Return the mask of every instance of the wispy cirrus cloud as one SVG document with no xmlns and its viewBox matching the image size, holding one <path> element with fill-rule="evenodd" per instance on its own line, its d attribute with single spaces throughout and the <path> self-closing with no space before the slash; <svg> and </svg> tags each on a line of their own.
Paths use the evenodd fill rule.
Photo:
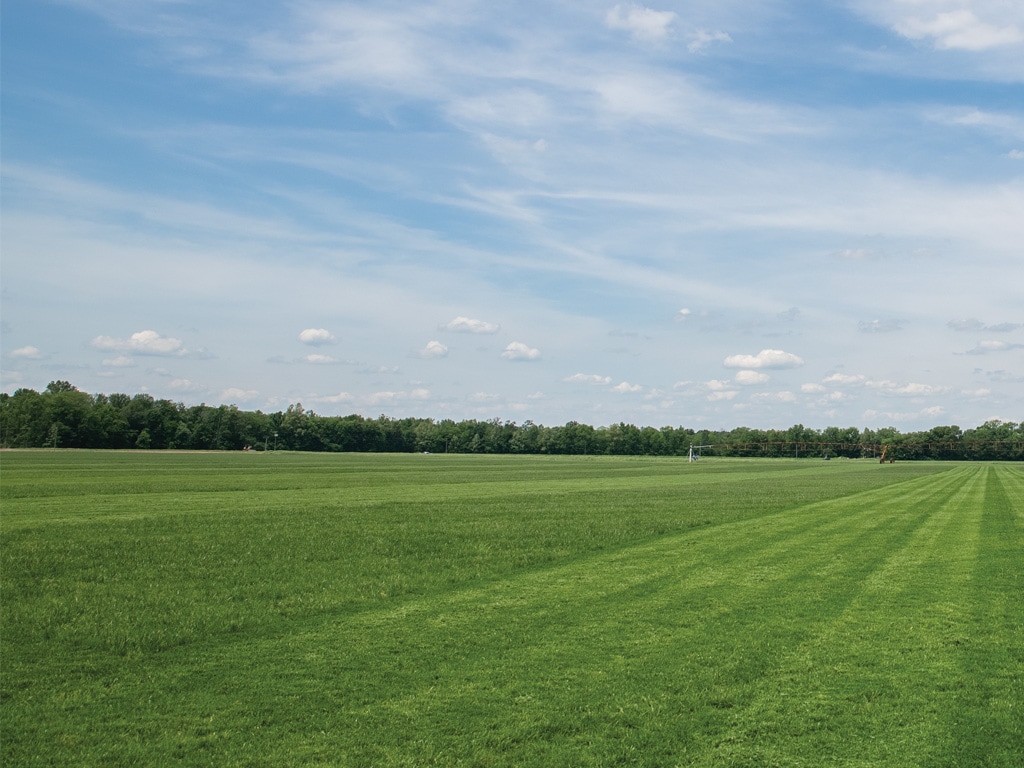
<svg viewBox="0 0 1024 768">
<path fill-rule="evenodd" d="M 975 318 L 952 320 L 948 322 L 947 326 L 954 331 L 967 332 L 1001 333 L 1014 331 L 1024 327 L 1024 323 L 1007 322 L 992 324 L 987 324 Z"/>
<path fill-rule="evenodd" d="M 963 353 L 967 355 L 982 355 L 1007 352 L 1020 349 L 1024 349 L 1024 344 L 1006 342 L 999 340 L 986 340 L 980 342 L 973 348 Z"/>
<path fill-rule="evenodd" d="M 978 51 L 1021 43 L 1024 39 L 1024 34 L 1016 24 L 994 18 L 990 21 L 981 20 L 971 9 L 962 8 L 957 10 L 942 11 L 927 15 L 907 16 L 895 22 L 893 26 L 896 31 L 906 37 L 917 40 L 930 40 L 937 49 L 955 49 Z"/>
<path fill-rule="evenodd" d="M 858 324 L 859 331 L 866 333 L 887 333 L 896 332 L 902 330 L 906 321 L 892 318 L 886 318 L 884 319 L 876 319 L 868 321 L 860 321 Z"/>
</svg>

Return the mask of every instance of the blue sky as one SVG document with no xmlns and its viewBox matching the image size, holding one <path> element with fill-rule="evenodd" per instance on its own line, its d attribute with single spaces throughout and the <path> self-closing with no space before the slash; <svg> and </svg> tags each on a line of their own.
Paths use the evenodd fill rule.
<svg viewBox="0 0 1024 768">
<path fill-rule="evenodd" d="M 7 0 L 2 16 L 2 388 L 8 392 L 64 378 L 87 392 L 117 392 L 274 411 L 299 402 L 318 413 L 465 418 L 705 427 L 894 426 L 903 431 L 1024 419 L 1024 4 L 996 0 L 670 1 L 642 4 L 574 0 L 206 3 L 170 0 Z"/>
</svg>

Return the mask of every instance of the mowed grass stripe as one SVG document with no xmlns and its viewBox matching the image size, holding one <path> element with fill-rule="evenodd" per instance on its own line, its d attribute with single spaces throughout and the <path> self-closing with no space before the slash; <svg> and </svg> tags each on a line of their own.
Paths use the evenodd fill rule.
<svg viewBox="0 0 1024 768">
<path fill-rule="evenodd" d="M 948 738 L 945 760 L 934 760 L 931 765 L 970 765 L 977 755 L 983 755 L 986 767 L 1014 768 L 1024 763 L 1024 497 L 1024 473 L 1007 465 L 996 465 L 989 469 L 986 476 L 984 513 L 979 532 L 979 557 L 974 565 L 969 599 L 963 608 L 968 617 L 966 631 L 958 638 L 959 668 L 954 705 L 945 710 Z"/>
<path fill-rule="evenodd" d="M 908 536 L 876 551 L 885 555 L 847 597 L 848 607 L 818 628 L 813 637 L 790 652 L 776 675 L 764 681 L 750 710 L 737 718 L 737 726 L 696 765 L 760 764 L 897 765 L 947 765 L 950 743 L 945 715 L 953 702 L 959 647 L 968 629 L 969 590 L 979 545 L 978 532 L 987 468 L 959 471 L 957 489 L 943 483 L 943 502 L 936 505 L 933 497 L 891 499 L 878 514 L 900 514 L 899 507 L 930 509 Z"/>
<path fill-rule="evenodd" d="M 965 577 L 959 571 L 948 590 L 928 583 L 937 548 L 953 547 L 942 562 L 970 564 L 977 547 L 977 521 L 954 514 L 958 487 L 965 502 L 979 479 L 971 469 L 961 469 L 839 502 L 678 534 L 477 587 L 307 625 L 300 632 L 204 648 L 183 647 L 155 657 L 150 673 L 163 683 L 144 707 L 154 716 L 116 743 L 83 730 L 77 736 L 95 758 L 126 759 L 143 754 L 155 743 L 225 765 L 251 762 L 373 765 L 468 764 L 522 765 L 685 764 L 828 764 L 812 757 L 824 754 L 835 764 L 913 765 L 904 730 L 873 718 L 870 707 L 903 717 L 888 694 L 902 672 L 895 658 L 874 668 L 866 689 L 875 698 L 866 705 L 836 677 L 845 665 L 867 663 L 879 645 L 904 641 L 904 601 L 917 615 L 936 604 L 947 605 Z M 131 726 L 116 715 L 145 682 L 126 669 L 121 689 L 93 699 L 91 721 L 114 733 Z M 859 734 L 868 721 L 875 727 L 875 748 L 842 741 Z M 221 682 L 185 701 L 197 675 Z M 914 646 L 905 650 L 915 663 L 933 664 Z M 937 706 L 925 687 L 911 694 Z"/>
</svg>

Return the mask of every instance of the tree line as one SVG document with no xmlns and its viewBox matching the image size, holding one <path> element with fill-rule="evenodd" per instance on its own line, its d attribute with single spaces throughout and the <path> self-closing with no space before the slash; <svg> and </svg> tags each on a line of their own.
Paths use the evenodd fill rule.
<svg viewBox="0 0 1024 768">
<path fill-rule="evenodd" d="M 901 433 L 891 426 L 877 430 L 833 427 L 817 430 L 799 424 L 783 430 L 740 427 L 730 430 L 696 430 L 684 427 L 640 427 L 624 423 L 595 427 L 573 421 L 557 427 L 524 422 L 435 419 L 319 415 L 297 403 L 280 412 L 244 411 L 233 405 L 186 405 L 144 394 L 87 394 L 65 381 L 52 381 L 43 392 L 22 388 L 12 394 L 0 393 L 0 446 L 7 448 L 45 448 L 224 450 L 279 450 L 335 452 L 395 452 L 687 456 L 692 451 L 708 456 L 877 458 L 887 447 L 887 457 L 903 460 L 1024 460 L 1024 424 L 993 420 L 966 431 L 957 426 L 938 426 L 923 432 Z"/>
</svg>

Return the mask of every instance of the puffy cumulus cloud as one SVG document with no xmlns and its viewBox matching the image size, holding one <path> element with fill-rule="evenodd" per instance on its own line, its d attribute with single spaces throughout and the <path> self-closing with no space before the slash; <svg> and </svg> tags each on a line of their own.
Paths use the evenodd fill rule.
<svg viewBox="0 0 1024 768">
<path fill-rule="evenodd" d="M 500 395 L 484 392 L 475 392 L 468 397 L 468 400 L 473 403 L 479 404 L 484 403 L 493 403 L 498 401 L 501 399 Z"/>
<path fill-rule="evenodd" d="M 612 388 L 612 391 L 618 393 L 636 393 L 642 391 L 643 387 L 639 385 L 635 385 L 624 381 Z"/>
<path fill-rule="evenodd" d="M 410 399 L 417 400 L 426 400 L 431 397 L 431 393 L 428 389 L 424 388 L 414 388 L 409 394 Z"/>
<path fill-rule="evenodd" d="M 746 386 L 762 384 L 768 382 L 771 378 L 766 374 L 761 373 L 751 370 L 740 370 L 735 376 L 736 383 Z"/>
<path fill-rule="evenodd" d="M 936 49 L 953 49 L 979 51 L 1024 42 L 1024 34 L 1016 24 L 1006 24 L 1002 18 L 992 18 L 991 22 L 980 19 L 971 9 L 958 9 L 908 17 L 898 20 L 893 26 L 894 30 L 905 37 L 916 40 L 931 40 Z"/>
<path fill-rule="evenodd" d="M 33 346 L 26 346 L 13 350 L 9 353 L 9 357 L 20 359 L 42 359 L 42 354 L 39 349 Z"/>
<path fill-rule="evenodd" d="M 445 330 L 454 332 L 484 334 L 492 334 L 497 333 L 500 329 L 500 325 L 482 320 L 459 316 L 450 321 L 442 327 Z"/>
<path fill-rule="evenodd" d="M 656 11 L 634 3 L 616 5 L 607 12 L 605 19 L 606 26 L 611 29 L 628 31 L 633 39 L 651 42 L 661 42 L 667 39 L 671 34 L 671 27 L 677 19 L 677 13 L 670 11 Z"/>
<path fill-rule="evenodd" d="M 220 396 L 220 400 L 229 402 L 240 401 L 250 401 L 258 397 L 259 393 L 255 390 L 247 390 L 239 388 L 228 388 L 223 391 Z"/>
<path fill-rule="evenodd" d="M 145 330 L 132 334 L 128 339 L 122 339 L 106 336 L 97 336 L 89 343 L 95 348 L 102 350 L 118 351 L 144 355 L 167 356 L 179 356 L 188 353 L 179 339 L 162 336 L 153 330 Z"/>
<path fill-rule="evenodd" d="M 203 391 L 203 388 L 190 380 L 183 378 L 176 378 L 169 383 L 169 388 L 174 391 L 180 393 L 194 393 Z"/>
<path fill-rule="evenodd" d="M 510 360 L 534 360 L 539 358 L 541 353 L 538 349 L 532 348 L 521 342 L 512 342 L 507 345 L 505 349 L 501 354 L 502 358 Z"/>
<path fill-rule="evenodd" d="M 327 365 L 336 364 L 338 361 L 334 358 L 330 356 L 322 354 L 309 354 L 304 357 L 303 360 L 308 363 L 316 365 Z"/>
<path fill-rule="evenodd" d="M 335 343 L 335 336 L 327 330 L 322 328 L 309 328 L 300 332 L 298 338 L 302 343 L 314 346 L 325 345 Z"/>
<path fill-rule="evenodd" d="M 564 379 L 564 381 L 572 383 L 583 383 L 603 385 L 611 384 L 611 377 L 607 376 L 602 376 L 595 374 L 589 374 L 577 373 Z"/>
<path fill-rule="evenodd" d="M 710 380 L 704 385 L 704 389 L 708 392 L 707 399 L 712 402 L 726 400 L 730 400 L 736 397 L 737 391 L 731 382 L 716 380 Z"/>
<path fill-rule="evenodd" d="M 432 339 L 418 354 L 419 357 L 426 359 L 447 357 L 450 348 L 438 341 Z"/>
<path fill-rule="evenodd" d="M 799 367 L 804 364 L 803 359 L 794 354 L 774 349 L 764 349 L 755 355 L 743 354 L 733 355 L 724 359 L 723 366 L 731 368 L 758 369 L 779 369 Z"/>
<path fill-rule="evenodd" d="M 801 392 L 808 394 L 814 394 L 826 391 L 826 388 L 822 384 L 814 383 L 806 383 L 801 386 Z"/>
<path fill-rule="evenodd" d="M 698 53 L 704 50 L 714 42 L 733 43 L 732 39 L 730 35 L 722 31 L 709 32 L 704 30 L 699 30 L 690 36 L 690 41 L 687 46 L 688 50 L 692 53 Z"/>
<path fill-rule="evenodd" d="M 904 325 L 904 321 L 896 319 L 877 319 L 869 321 L 859 321 L 858 328 L 861 332 L 868 333 L 884 333 L 900 331 Z"/>
</svg>

